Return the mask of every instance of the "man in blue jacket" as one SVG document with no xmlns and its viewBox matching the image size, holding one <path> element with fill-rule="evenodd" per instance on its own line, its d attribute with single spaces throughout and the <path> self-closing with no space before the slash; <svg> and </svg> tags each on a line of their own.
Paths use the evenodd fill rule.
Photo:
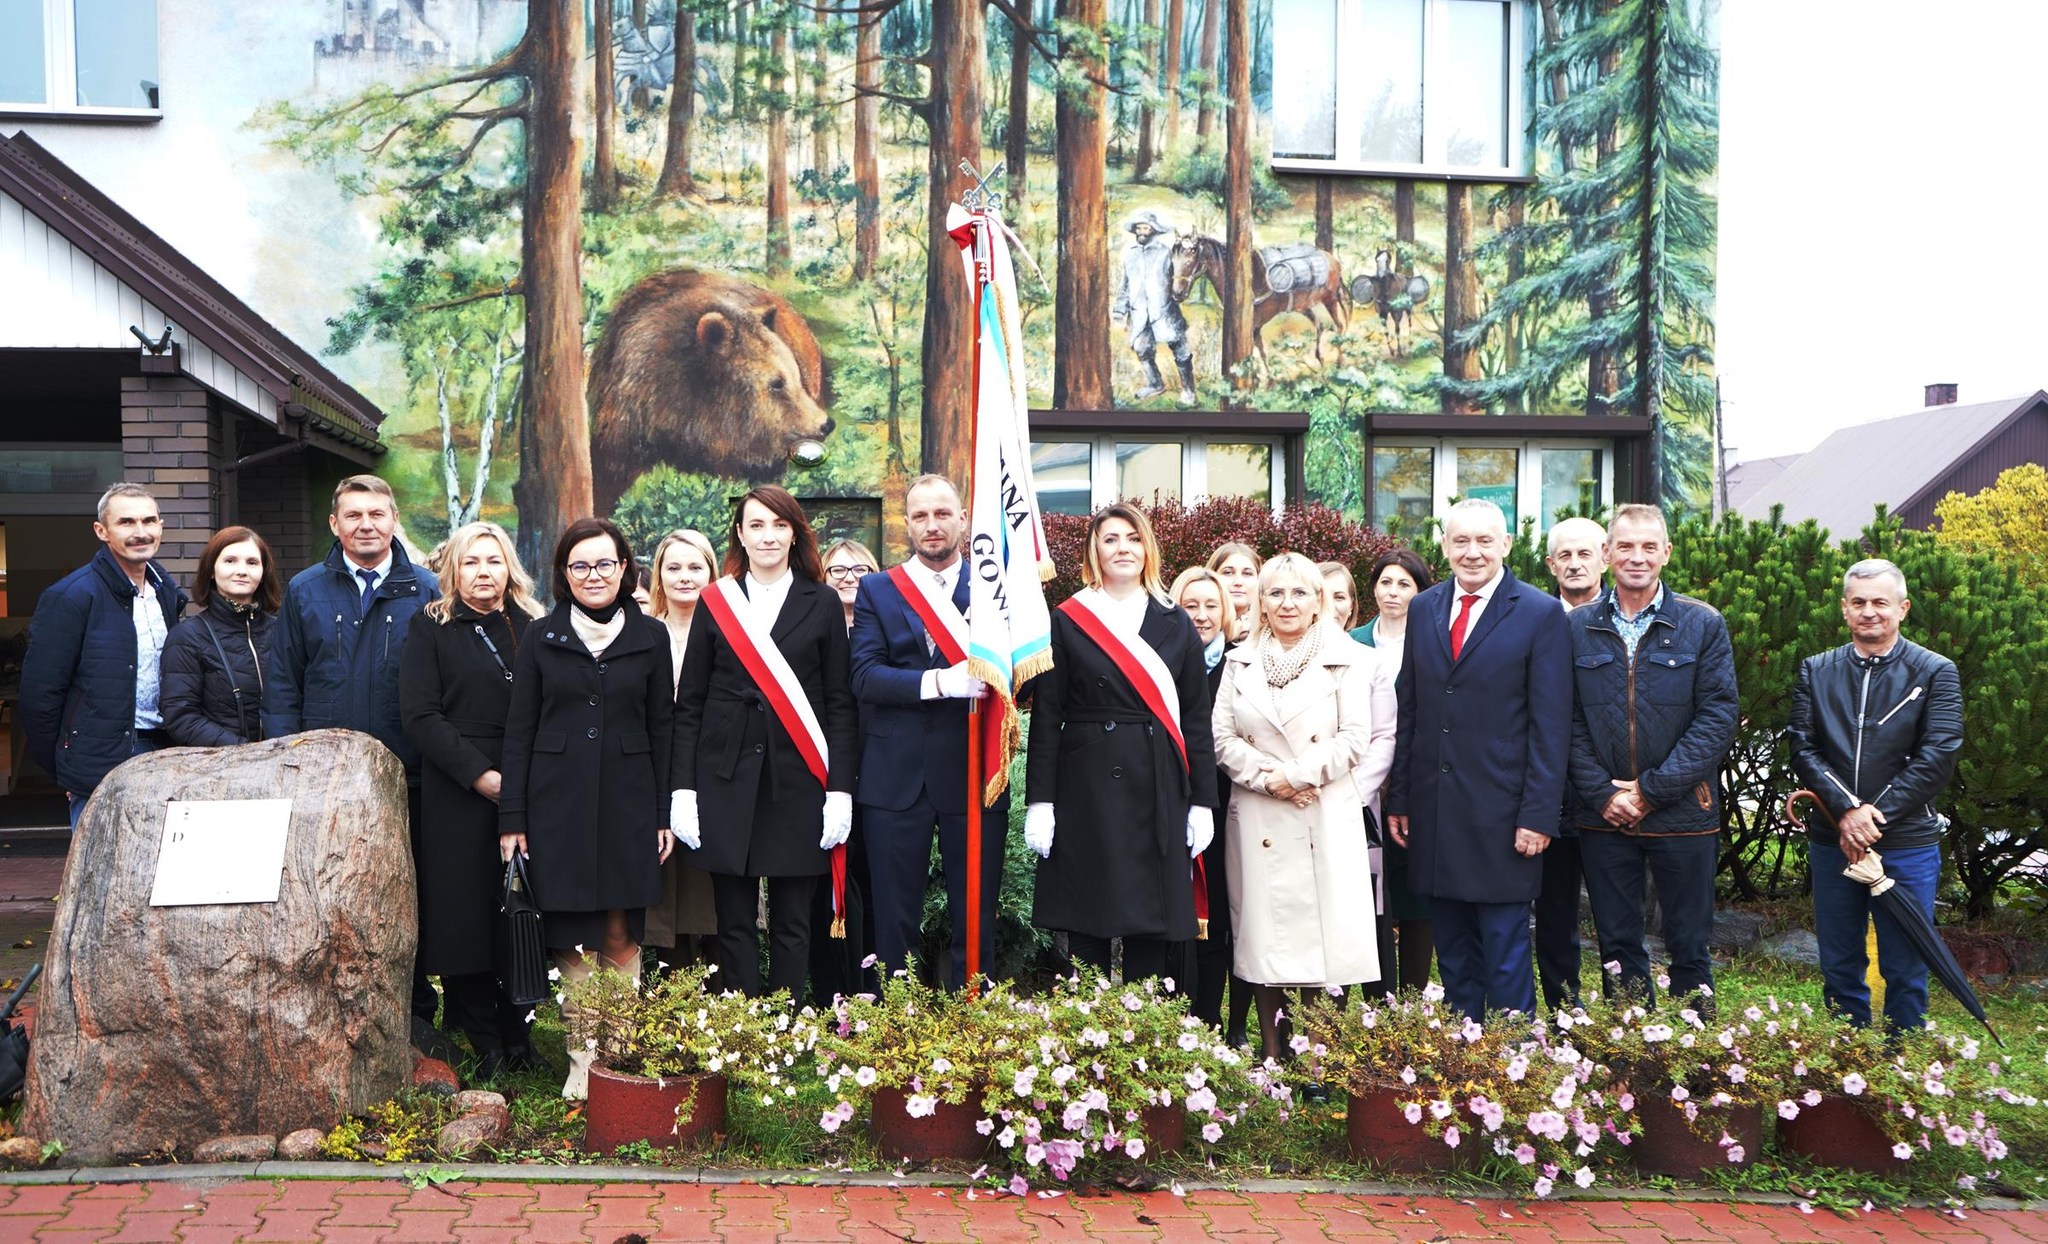
<svg viewBox="0 0 2048 1244">
<path fill-rule="evenodd" d="M 31 754 L 67 792 L 71 827 L 76 827 L 89 795 L 114 767 L 134 755 L 168 744 L 159 714 L 160 655 L 169 627 L 180 619 L 188 602 L 185 593 L 153 563 L 161 544 L 162 524 L 157 502 L 143 486 L 126 482 L 113 485 L 99 500 L 94 532 L 104 545 L 87 564 L 58 581 L 40 596 L 32 622 L 20 680 L 20 709 Z"/>
<path fill-rule="evenodd" d="M 1647 998 L 1653 993 L 1645 939 L 1645 875 L 1654 879 L 1670 961 L 1670 990 L 1678 997 L 1712 987 L 1709 945 L 1721 828 L 1718 771 L 1734 740 L 1740 713 L 1732 649 L 1725 621 L 1710 605 L 1666 590 L 1660 578 L 1672 552 L 1663 515 L 1654 505 L 1619 506 L 1610 523 L 1607 548 L 1613 586 L 1609 593 L 1570 614 L 1576 689 L 1570 769 L 1582 863 L 1603 964 L 1619 964 L 1620 985 Z"/>
<path fill-rule="evenodd" d="M 863 714 L 862 778 L 857 793 L 867 850 L 877 960 L 891 968 L 901 968 L 920 945 L 920 925 L 931 846 L 936 830 L 944 867 L 952 929 L 952 983 L 961 986 L 965 976 L 966 831 L 968 703 L 984 693 L 985 684 L 948 659 L 894 574 L 869 574 L 860 580 L 851 635 L 853 689 Z M 906 524 L 915 555 L 903 567 L 925 607 L 943 621 L 947 610 L 963 627 L 970 594 L 961 549 L 968 521 L 956 488 L 943 477 L 925 474 L 912 482 L 905 495 Z M 983 814 L 981 952 L 982 972 L 993 970 L 995 919 L 1008 820 L 1006 795 Z"/>
<path fill-rule="evenodd" d="M 1385 805 L 1390 834 L 1410 850 L 1410 882 L 1416 893 L 1429 897 L 1439 965 L 1448 1003 L 1474 1020 L 1491 1010 L 1535 1011 L 1529 921 L 1543 879 L 1539 857 L 1559 831 L 1571 718 L 1569 631 L 1565 615 L 1552 598 L 1515 578 L 1503 565 L 1510 538 L 1504 514 L 1493 502 L 1470 498 L 1450 508 L 1441 541 L 1454 575 L 1411 601 L 1406 653 L 1396 684 L 1398 709 L 1395 756 Z"/>
<path fill-rule="evenodd" d="M 402 727 L 399 687 L 401 657 L 408 628 L 423 607 L 441 594 L 433 577 L 419 574 L 395 537 L 399 515 L 390 485 L 374 474 L 345 477 L 335 490 L 329 524 L 337 541 L 323 562 L 301 571 L 289 582 L 280 614 L 271 627 L 263 696 L 263 725 L 266 739 L 321 728 L 346 728 L 373 735 L 404 762 L 409 786 L 409 831 L 417 854 L 420 753 Z M 412 1013 L 431 1027 L 437 999 L 424 976 L 415 970 Z M 429 1053 L 447 1053 L 445 1039 L 415 1027 L 416 1043 Z"/>
</svg>

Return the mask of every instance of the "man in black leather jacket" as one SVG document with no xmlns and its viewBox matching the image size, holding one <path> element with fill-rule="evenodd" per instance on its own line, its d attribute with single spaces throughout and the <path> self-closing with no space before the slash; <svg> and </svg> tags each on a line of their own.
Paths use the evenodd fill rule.
<svg viewBox="0 0 2048 1244">
<path fill-rule="evenodd" d="M 1864 935 L 1870 911 L 1868 888 L 1842 875 L 1842 868 L 1877 846 L 1887 873 L 1931 918 L 1940 868 L 1940 836 L 1947 823 L 1933 804 L 1952 777 L 1963 736 L 1963 705 L 1959 676 L 1952 661 L 1900 637 L 1899 626 L 1911 608 L 1903 573 L 1890 561 L 1869 558 L 1850 567 L 1845 577 L 1843 611 L 1853 642 L 1802 661 L 1789 728 L 1795 770 L 1802 785 L 1820 797 L 1828 815 L 1808 817 L 1809 854 L 1826 1003 L 1861 1027 L 1871 1022 Z M 1885 1020 L 1894 1032 L 1922 1027 L 1927 1001 L 1927 966 L 1901 931 L 1887 917 L 1876 922 L 1879 969 L 1885 983 Z"/>
</svg>

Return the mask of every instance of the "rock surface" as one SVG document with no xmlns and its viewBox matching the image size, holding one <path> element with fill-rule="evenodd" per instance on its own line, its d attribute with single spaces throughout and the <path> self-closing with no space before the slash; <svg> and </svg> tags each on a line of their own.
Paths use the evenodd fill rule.
<svg viewBox="0 0 2048 1244">
<path fill-rule="evenodd" d="M 1807 965 L 1818 965 L 1820 961 L 1817 939 L 1814 933 L 1803 929 L 1794 929 L 1778 934 L 1759 943 L 1758 949 L 1767 956 L 1782 962 Z"/>
<path fill-rule="evenodd" d="M 248 1163 L 268 1161 L 277 1154 L 277 1141 L 275 1137 L 267 1135 L 224 1136 L 202 1142 L 193 1149 L 193 1161 L 200 1163 Z"/>
<path fill-rule="evenodd" d="M 506 1098 L 498 1092 L 485 1090 L 465 1090 L 454 1095 L 451 1102 L 457 1110 L 463 1113 L 474 1113 L 491 1109 L 506 1110 L 508 1106 Z"/>
<path fill-rule="evenodd" d="M 413 1060 L 411 1074 L 411 1083 L 416 1090 L 439 1096 L 452 1096 L 461 1090 L 458 1075 L 448 1063 L 433 1058 L 421 1057 Z"/>
<path fill-rule="evenodd" d="M 98 1164 L 135 1150 L 185 1152 L 216 1136 L 278 1133 L 314 1122 L 328 1125 L 394 1095 L 407 1081 L 410 976 L 416 941 L 416 900 L 407 833 L 405 776 L 399 760 L 367 734 L 326 730 L 226 749 L 173 749 L 139 756 L 119 766 L 97 790 L 74 839 L 48 954 L 28 1080 L 22 1131 L 61 1140 L 67 1160 Z M 294 800 L 278 902 L 153 908 L 148 905 L 169 801 L 283 798 Z"/>
<path fill-rule="evenodd" d="M 1754 946 L 1761 940 L 1768 923 L 1767 918 L 1759 913 L 1735 910 L 1717 909 L 1713 914 L 1709 942 L 1711 948 L 1726 951 L 1744 951 Z"/>
<path fill-rule="evenodd" d="M 292 1132 L 280 1139 L 277 1145 L 276 1155 L 280 1160 L 297 1162 L 317 1160 L 326 1134 L 318 1128 L 304 1128 Z"/>
<path fill-rule="evenodd" d="M 42 1142 L 27 1136 L 14 1136 L 0 1139 L 0 1163 L 19 1169 L 33 1169 L 41 1166 L 44 1162 Z"/>
<path fill-rule="evenodd" d="M 443 1158 L 460 1159 L 470 1156 L 479 1147 L 495 1144 L 503 1138 L 506 1130 L 506 1115 L 501 1107 L 497 1112 L 483 1112 L 465 1115 L 445 1125 L 438 1131 L 436 1147 Z"/>
</svg>

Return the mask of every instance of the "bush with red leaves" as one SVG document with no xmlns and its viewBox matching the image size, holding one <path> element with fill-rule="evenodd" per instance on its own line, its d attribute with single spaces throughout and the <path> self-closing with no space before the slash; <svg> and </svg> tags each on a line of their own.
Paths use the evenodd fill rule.
<svg viewBox="0 0 2048 1244">
<path fill-rule="evenodd" d="M 1150 520 L 1161 547 L 1164 583 L 1169 586 L 1179 570 L 1204 563 L 1218 545 L 1236 540 L 1255 548 L 1263 559 L 1284 551 L 1298 552 L 1316 562 L 1337 561 L 1349 566 L 1362 584 L 1376 557 L 1397 543 L 1374 529 L 1347 520 L 1338 511 L 1319 504 L 1290 504 L 1277 517 L 1269 506 L 1249 498 L 1221 497 L 1190 506 L 1174 501 L 1140 505 Z M 1086 516 L 1048 515 L 1045 520 L 1049 545 L 1058 573 L 1047 587 L 1047 601 L 1056 604 L 1080 588 L 1085 540 L 1090 519 Z"/>
</svg>

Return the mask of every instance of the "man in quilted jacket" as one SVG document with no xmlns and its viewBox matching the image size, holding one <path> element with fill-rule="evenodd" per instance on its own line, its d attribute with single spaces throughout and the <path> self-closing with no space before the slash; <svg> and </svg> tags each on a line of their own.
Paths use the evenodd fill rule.
<svg viewBox="0 0 2048 1244">
<path fill-rule="evenodd" d="M 1739 701 L 1731 645 L 1725 622 L 1712 606 L 1667 590 L 1660 575 L 1672 552 L 1664 516 L 1655 506 L 1632 504 L 1618 507 L 1608 527 L 1607 552 L 1613 587 L 1570 615 L 1575 685 L 1569 780 L 1579 806 L 1580 854 L 1603 964 L 1619 971 L 1621 986 L 1647 997 L 1653 992 L 1645 943 L 1645 876 L 1653 878 L 1663 914 L 1663 934 L 1670 958 L 1670 991 L 1677 997 L 1711 988 L 1710 934 L 1722 819 L 1717 773 L 1735 738 Z"/>
</svg>

